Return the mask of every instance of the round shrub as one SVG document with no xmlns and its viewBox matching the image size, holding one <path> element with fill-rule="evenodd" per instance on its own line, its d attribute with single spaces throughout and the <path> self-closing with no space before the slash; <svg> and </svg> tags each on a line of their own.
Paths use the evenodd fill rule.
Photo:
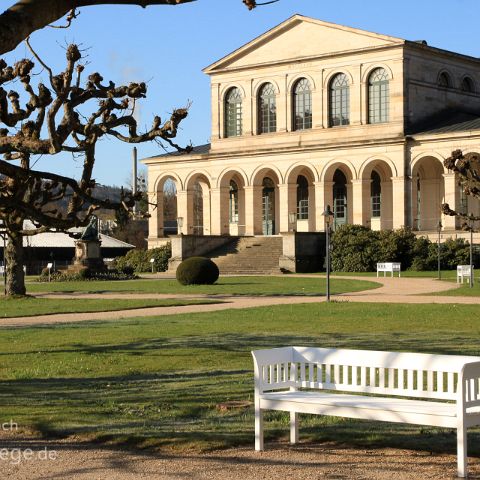
<svg viewBox="0 0 480 480">
<path fill-rule="evenodd" d="M 176 277 L 179 283 L 183 285 L 202 284 L 212 284 L 216 282 L 219 276 L 219 270 L 216 264 L 210 259 L 203 257 L 190 257 L 182 262 L 178 267 L 176 273 Z"/>
</svg>

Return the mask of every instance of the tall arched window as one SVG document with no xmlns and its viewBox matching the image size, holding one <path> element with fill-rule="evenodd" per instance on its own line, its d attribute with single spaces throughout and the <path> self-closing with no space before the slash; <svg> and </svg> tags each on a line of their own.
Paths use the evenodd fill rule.
<svg viewBox="0 0 480 480">
<path fill-rule="evenodd" d="M 297 218 L 300 220 L 309 219 L 309 196 L 308 181 L 306 177 L 300 174 L 297 179 Z"/>
<path fill-rule="evenodd" d="M 467 76 L 463 78 L 461 85 L 461 90 L 464 92 L 470 93 L 474 93 L 475 89 L 473 80 L 469 77 Z"/>
<path fill-rule="evenodd" d="M 242 98 L 240 90 L 236 87 L 232 87 L 227 93 L 225 99 L 225 137 L 233 137 L 242 135 Z"/>
<path fill-rule="evenodd" d="M 237 183 L 233 180 L 230 181 L 229 198 L 229 223 L 238 223 L 239 219 L 238 200 L 238 187 Z"/>
<path fill-rule="evenodd" d="M 202 187 L 197 180 L 193 185 L 193 228 L 192 235 L 203 235 L 204 231 L 204 227 L 203 212 L 204 208 L 203 201 L 203 191 Z"/>
<path fill-rule="evenodd" d="M 452 86 L 452 82 L 450 76 L 447 72 L 441 72 L 438 78 L 438 86 L 444 88 L 451 88 Z"/>
<path fill-rule="evenodd" d="M 334 174 L 333 179 L 334 184 L 333 187 L 333 202 L 334 206 L 333 210 L 334 214 L 334 223 L 335 227 L 343 225 L 347 223 L 347 179 L 345 175 L 341 170 L 337 169 Z"/>
<path fill-rule="evenodd" d="M 294 117 L 293 128 L 295 130 L 303 130 L 312 128 L 312 106 L 311 89 L 309 81 L 305 78 L 302 78 L 296 82 L 293 89 L 293 113 Z"/>
<path fill-rule="evenodd" d="M 374 170 L 371 175 L 371 192 L 370 196 L 371 200 L 371 217 L 381 217 L 381 179 L 379 174 Z"/>
<path fill-rule="evenodd" d="M 350 113 L 349 108 L 349 84 L 347 76 L 341 72 L 333 78 L 330 85 L 330 109 L 329 113 L 330 121 L 330 126 L 349 125 L 349 117 Z"/>
<path fill-rule="evenodd" d="M 382 68 L 378 68 L 373 71 L 369 77 L 369 93 L 368 97 L 369 105 L 369 122 L 370 124 L 389 122 L 389 79 L 386 70 Z"/>
<path fill-rule="evenodd" d="M 270 133 L 276 131 L 276 98 L 274 86 L 270 83 L 266 83 L 260 88 L 258 99 L 258 133 Z"/>
</svg>

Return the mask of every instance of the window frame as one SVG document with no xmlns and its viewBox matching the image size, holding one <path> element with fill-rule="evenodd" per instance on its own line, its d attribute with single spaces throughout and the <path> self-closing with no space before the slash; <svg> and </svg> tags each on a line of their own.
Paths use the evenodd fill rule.
<svg viewBox="0 0 480 480">
<path fill-rule="evenodd" d="M 368 77 L 368 111 L 368 123 L 371 124 L 388 123 L 390 118 L 390 79 L 387 70 L 381 66 L 371 71 Z M 380 75 L 384 78 L 378 80 L 373 78 Z"/>
<path fill-rule="evenodd" d="M 224 98 L 224 137 L 227 138 L 242 136 L 243 132 L 243 97 L 240 88 L 234 86 L 228 89 Z M 237 101 L 230 101 L 235 100 Z"/>
<path fill-rule="evenodd" d="M 350 125 L 350 83 L 347 74 L 340 72 L 333 76 L 329 84 L 329 92 L 328 96 L 329 100 L 328 117 L 329 123 L 329 127 L 346 126 Z"/>
<path fill-rule="evenodd" d="M 310 81 L 307 78 L 303 77 L 295 81 L 292 88 L 292 131 L 299 131 L 312 129 L 313 125 L 312 92 Z M 309 114 L 307 113 L 309 108 Z"/>
<path fill-rule="evenodd" d="M 277 130 L 276 105 L 276 90 L 274 85 L 270 82 L 267 82 L 262 85 L 258 91 L 257 100 L 257 134 L 275 133 Z"/>
</svg>

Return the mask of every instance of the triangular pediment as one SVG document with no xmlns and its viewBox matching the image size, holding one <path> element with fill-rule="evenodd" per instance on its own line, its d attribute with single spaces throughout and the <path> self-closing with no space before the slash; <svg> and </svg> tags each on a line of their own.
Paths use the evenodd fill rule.
<svg viewBox="0 0 480 480">
<path fill-rule="evenodd" d="M 203 72 L 210 73 L 265 64 L 319 57 L 327 55 L 385 46 L 397 45 L 406 42 L 402 39 L 388 36 L 326 22 L 303 16 L 295 15 L 281 24 L 206 68 Z"/>
</svg>

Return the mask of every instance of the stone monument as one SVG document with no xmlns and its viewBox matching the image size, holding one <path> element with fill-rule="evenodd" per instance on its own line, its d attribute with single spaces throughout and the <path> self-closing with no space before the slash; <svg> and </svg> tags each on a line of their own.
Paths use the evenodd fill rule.
<svg viewBox="0 0 480 480">
<path fill-rule="evenodd" d="M 77 272 L 83 268 L 87 268 L 95 272 L 102 272 L 106 270 L 106 268 L 101 255 L 101 242 L 99 238 L 98 219 L 96 216 L 92 216 L 89 223 L 79 238 L 79 239 L 75 241 L 75 256 L 73 265 L 70 266 L 68 270 Z"/>
</svg>

